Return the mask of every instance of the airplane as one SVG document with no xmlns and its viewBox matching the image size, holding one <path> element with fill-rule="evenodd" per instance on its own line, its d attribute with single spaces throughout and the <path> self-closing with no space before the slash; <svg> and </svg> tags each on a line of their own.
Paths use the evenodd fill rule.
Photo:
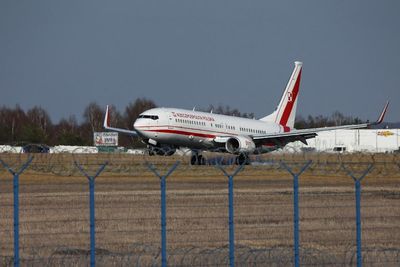
<svg viewBox="0 0 400 267">
<path fill-rule="evenodd" d="M 206 161 L 200 152 L 205 151 L 218 151 L 236 155 L 236 164 L 249 164 L 249 154 L 267 153 L 282 148 L 289 143 L 299 141 L 307 145 L 307 139 L 314 138 L 318 132 L 342 129 L 357 129 L 364 128 L 381 123 L 386 113 L 389 102 L 387 102 L 377 121 L 370 123 L 306 129 L 296 130 L 294 126 L 302 69 L 302 62 L 296 61 L 294 69 L 289 80 L 278 105 L 274 112 L 258 120 L 197 111 L 173 108 L 152 108 L 140 114 L 133 125 L 133 130 L 110 127 L 109 105 L 107 107 L 104 120 L 104 129 L 140 137 L 148 146 L 150 155 L 172 155 L 179 148 L 189 148 L 192 152 L 190 163 L 194 165 L 204 165 Z"/>
</svg>

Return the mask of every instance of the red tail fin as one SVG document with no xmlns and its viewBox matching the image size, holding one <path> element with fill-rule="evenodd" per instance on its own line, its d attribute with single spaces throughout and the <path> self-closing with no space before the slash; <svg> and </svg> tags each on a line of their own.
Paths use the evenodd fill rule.
<svg viewBox="0 0 400 267">
<path fill-rule="evenodd" d="M 261 119 L 263 121 L 272 121 L 286 127 L 293 128 L 295 119 L 297 106 L 297 102 L 299 91 L 301 78 L 302 68 L 302 62 L 295 62 L 295 67 L 290 78 L 277 108 L 273 113 Z"/>
</svg>

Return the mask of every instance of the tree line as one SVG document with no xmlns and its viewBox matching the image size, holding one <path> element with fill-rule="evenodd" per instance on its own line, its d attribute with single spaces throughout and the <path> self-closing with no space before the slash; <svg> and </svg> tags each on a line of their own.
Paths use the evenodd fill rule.
<svg viewBox="0 0 400 267">
<path fill-rule="evenodd" d="M 46 144 L 50 146 L 59 145 L 93 145 L 93 132 L 99 132 L 104 131 L 103 124 L 105 109 L 95 102 L 91 102 L 85 108 L 83 114 L 83 120 L 80 124 L 74 115 L 62 119 L 57 123 L 52 122 L 50 116 L 46 110 L 39 106 L 33 107 L 25 112 L 18 104 L 13 109 L 5 106 L 0 107 L 0 144 Z M 111 105 L 110 122 L 113 127 L 132 129 L 133 123 L 141 112 L 151 108 L 157 107 L 154 101 L 144 98 L 139 98 L 127 105 L 122 113 L 117 110 L 114 106 Z M 345 116 L 337 111 L 330 116 L 325 116 L 319 115 L 314 117 L 310 115 L 306 118 L 300 116 L 296 117 L 296 122 L 295 127 L 299 129 L 360 123 L 363 122 L 358 118 L 354 118 L 350 116 Z M 254 113 L 242 113 L 238 109 L 227 106 L 220 105 L 216 106 L 211 105 L 207 108 L 198 110 L 220 114 L 249 118 L 254 118 Z M 119 135 L 119 145 L 128 147 L 144 145 L 138 139 L 125 135 Z"/>
<path fill-rule="evenodd" d="M 324 116 L 320 115 L 316 116 L 315 117 L 310 115 L 306 118 L 303 118 L 301 115 L 296 117 L 295 122 L 295 128 L 297 129 L 314 128 L 330 126 L 336 126 L 354 124 L 360 124 L 364 122 L 359 118 L 358 117 L 346 116 L 339 112 L 340 111 L 335 111 L 329 116 Z"/>
<path fill-rule="evenodd" d="M 0 144 L 16 144 L 21 145 L 34 143 L 37 144 L 46 144 L 50 146 L 59 145 L 93 145 L 93 133 L 104 131 L 103 125 L 105 108 L 95 102 L 91 102 L 85 108 L 83 114 L 83 120 L 80 124 L 74 114 L 67 118 L 63 118 L 57 123 L 53 123 L 47 111 L 38 105 L 25 112 L 18 104 L 14 108 L 4 107 L 0 107 Z M 133 129 L 133 121 L 145 110 L 156 107 L 154 102 L 145 98 L 138 98 L 126 106 L 123 113 L 119 112 L 114 106 L 111 106 L 110 122 L 115 127 Z M 120 135 L 119 140 L 119 145 L 124 146 L 131 146 L 139 141 L 129 136 Z"/>
</svg>

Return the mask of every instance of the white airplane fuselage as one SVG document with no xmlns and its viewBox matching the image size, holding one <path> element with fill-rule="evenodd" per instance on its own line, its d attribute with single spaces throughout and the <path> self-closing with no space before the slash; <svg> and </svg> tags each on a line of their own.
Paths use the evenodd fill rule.
<svg viewBox="0 0 400 267">
<path fill-rule="evenodd" d="M 216 142 L 216 138 L 220 138 L 236 136 L 240 136 L 245 138 L 260 135 L 273 133 L 277 134 L 290 131 L 290 128 L 271 122 L 266 122 L 257 120 L 203 112 L 172 108 L 155 108 L 143 112 L 140 116 L 134 123 L 134 129 L 138 132 L 139 136 L 151 145 L 159 145 L 159 144 L 172 146 L 187 147 L 197 149 L 213 150 L 223 147 L 220 143 Z M 269 152 L 274 147 L 267 143 L 263 147 L 265 152 Z M 263 148 L 259 145 L 258 149 Z"/>
</svg>

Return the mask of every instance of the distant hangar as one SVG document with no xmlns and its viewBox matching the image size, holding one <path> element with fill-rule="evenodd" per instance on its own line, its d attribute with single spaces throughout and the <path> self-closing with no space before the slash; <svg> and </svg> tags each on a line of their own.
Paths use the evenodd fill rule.
<svg viewBox="0 0 400 267">
<path fill-rule="evenodd" d="M 306 151 L 327 152 L 351 152 L 388 153 L 399 152 L 400 139 L 399 137 L 400 129 L 359 129 L 355 130 L 337 130 L 324 132 L 320 132 L 316 138 L 307 140 L 308 146 L 305 145 L 300 142 L 297 142 L 292 145 L 287 147 L 282 151 L 289 152 L 291 151 L 296 152 Z"/>
</svg>

